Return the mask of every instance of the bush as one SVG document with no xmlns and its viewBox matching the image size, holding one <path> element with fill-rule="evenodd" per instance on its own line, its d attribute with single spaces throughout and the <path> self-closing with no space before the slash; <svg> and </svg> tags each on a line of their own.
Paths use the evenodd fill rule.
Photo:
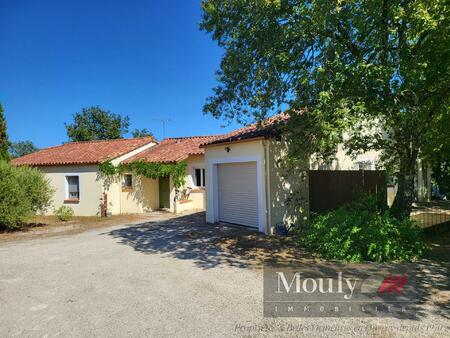
<svg viewBox="0 0 450 338">
<path fill-rule="evenodd" d="M 331 212 L 314 217 L 311 224 L 299 231 L 299 243 L 324 258 L 342 260 L 351 262 L 370 261 L 378 262 L 401 261 L 409 261 L 421 255 L 424 249 L 424 245 L 421 237 L 422 231 L 412 219 L 397 219 L 391 216 L 388 210 L 379 209 L 376 199 L 370 196 L 364 196 L 355 202 Z"/>
<path fill-rule="evenodd" d="M 21 228 L 25 222 L 39 211 L 43 212 L 50 204 L 53 191 L 50 187 L 49 182 L 41 172 L 36 169 L 25 167 L 16 167 L 0 160 L 0 229 L 9 231 Z"/>
<path fill-rule="evenodd" d="M 54 211 L 54 215 L 60 220 L 63 221 L 68 221 L 72 219 L 74 215 L 74 212 L 72 208 L 68 206 L 62 206 L 60 207 Z"/>
</svg>

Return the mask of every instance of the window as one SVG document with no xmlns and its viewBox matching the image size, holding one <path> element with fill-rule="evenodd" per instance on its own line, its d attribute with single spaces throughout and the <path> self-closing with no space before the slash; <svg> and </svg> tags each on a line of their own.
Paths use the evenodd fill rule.
<svg viewBox="0 0 450 338">
<path fill-rule="evenodd" d="M 368 161 L 361 161 L 357 162 L 358 168 L 358 170 L 371 170 L 372 168 L 372 163 L 369 159 Z"/>
<path fill-rule="evenodd" d="M 132 188 L 132 176 L 131 174 L 127 174 L 123 176 L 123 182 L 122 186 L 125 188 Z"/>
<path fill-rule="evenodd" d="M 67 188 L 66 195 L 66 199 L 73 200 L 78 200 L 80 197 L 79 180 L 79 176 L 66 176 Z"/>
<path fill-rule="evenodd" d="M 195 170 L 195 183 L 197 187 L 205 187 L 205 169 L 202 169 L 198 168 L 196 169 Z"/>
</svg>

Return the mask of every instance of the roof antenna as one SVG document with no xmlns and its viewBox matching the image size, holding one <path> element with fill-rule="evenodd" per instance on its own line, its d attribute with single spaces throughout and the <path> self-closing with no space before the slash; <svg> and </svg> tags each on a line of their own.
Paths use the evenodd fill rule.
<svg viewBox="0 0 450 338">
<path fill-rule="evenodd" d="M 151 119 L 154 121 L 160 122 L 162 123 L 163 131 L 163 139 L 167 138 L 166 137 L 166 123 L 167 123 L 171 122 L 171 118 L 167 118 L 169 119 Z"/>
</svg>

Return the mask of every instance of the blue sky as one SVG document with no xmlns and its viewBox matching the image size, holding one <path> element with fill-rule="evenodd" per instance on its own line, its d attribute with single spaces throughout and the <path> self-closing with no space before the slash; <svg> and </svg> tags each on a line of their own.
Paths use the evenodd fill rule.
<svg viewBox="0 0 450 338">
<path fill-rule="evenodd" d="M 71 121 L 72 115 L 84 107 L 98 105 L 113 112 L 130 116 L 132 128 L 146 128 L 152 131 L 158 138 L 162 138 L 162 125 L 152 119 L 170 118 L 171 122 L 167 126 L 166 136 L 184 136 L 220 133 L 236 128 L 236 123 L 221 129 L 226 122 L 203 115 L 202 110 L 206 97 L 210 95 L 215 82 L 214 72 L 218 67 L 222 52 L 211 38 L 199 30 L 198 26 L 201 16 L 199 1 L 183 0 L 169 2 L 163 1 L 93 1 L 81 0 L 73 1 L 49 0 L 34 1 L 0 0 L 0 100 L 3 105 L 8 124 L 10 141 L 31 140 L 40 148 L 68 141 L 63 123 Z"/>
</svg>

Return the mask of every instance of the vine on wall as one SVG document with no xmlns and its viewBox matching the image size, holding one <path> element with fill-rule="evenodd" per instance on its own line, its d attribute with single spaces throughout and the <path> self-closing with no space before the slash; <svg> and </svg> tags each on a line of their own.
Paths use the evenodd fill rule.
<svg viewBox="0 0 450 338">
<path fill-rule="evenodd" d="M 133 173 L 136 175 L 143 176 L 151 179 L 155 179 L 161 177 L 172 177 L 174 187 L 177 189 L 181 188 L 185 183 L 186 170 L 187 166 L 186 162 L 172 163 L 150 163 L 142 161 L 137 161 L 125 164 L 119 164 L 115 166 L 109 161 L 99 164 L 99 171 L 106 176 L 116 176 L 125 173 Z"/>
</svg>

